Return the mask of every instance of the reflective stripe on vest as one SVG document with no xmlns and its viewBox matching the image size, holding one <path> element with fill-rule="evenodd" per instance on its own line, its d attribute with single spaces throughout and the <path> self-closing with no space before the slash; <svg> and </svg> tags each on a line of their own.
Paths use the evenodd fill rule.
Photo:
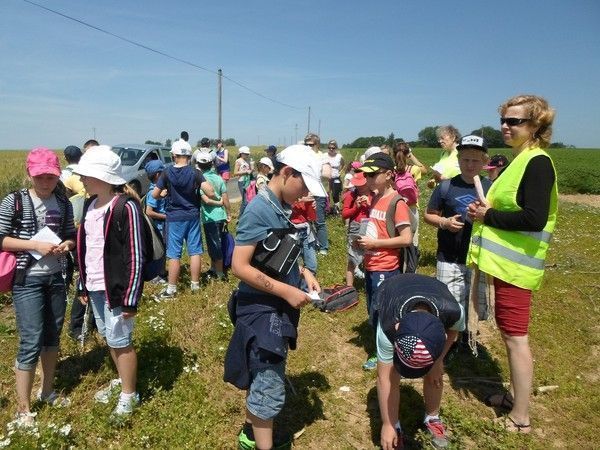
<svg viewBox="0 0 600 450">
<path fill-rule="evenodd" d="M 513 285 L 526 289 L 536 290 L 540 287 L 544 272 L 545 259 L 556 221 L 558 189 L 556 179 L 551 192 L 549 216 L 543 230 L 538 232 L 532 232 L 500 229 L 485 225 L 480 222 L 474 223 L 467 261 L 469 265 L 476 264 L 482 271 Z M 487 196 L 488 203 L 496 210 L 507 212 L 516 212 L 521 210 L 516 201 L 518 189 L 527 166 L 532 158 L 542 155 L 549 156 L 543 150 L 536 148 L 525 150 L 516 157 L 492 186 Z"/>
</svg>

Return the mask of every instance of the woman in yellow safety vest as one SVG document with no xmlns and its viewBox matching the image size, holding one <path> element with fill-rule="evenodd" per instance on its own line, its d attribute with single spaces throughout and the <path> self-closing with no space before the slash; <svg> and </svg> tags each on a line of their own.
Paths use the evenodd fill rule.
<svg viewBox="0 0 600 450">
<path fill-rule="evenodd" d="M 503 420 L 507 429 L 514 432 L 527 433 L 531 431 L 529 405 L 533 374 L 533 361 L 528 339 L 528 330 L 532 292 L 539 289 L 544 271 L 544 263 L 550 239 L 556 223 L 557 207 L 557 188 L 555 168 L 549 156 L 544 150 L 550 144 L 554 111 L 543 98 L 531 95 L 521 95 L 510 99 L 499 107 L 501 127 L 504 142 L 513 148 L 514 159 L 493 184 L 486 197 L 486 205 L 479 201 L 469 205 L 468 214 L 474 223 L 467 264 L 477 265 L 481 271 L 494 277 L 496 320 L 506 347 L 510 367 L 511 388 L 509 392 L 489 395 L 486 399 L 486 405 L 508 409 L 509 413 Z"/>
</svg>

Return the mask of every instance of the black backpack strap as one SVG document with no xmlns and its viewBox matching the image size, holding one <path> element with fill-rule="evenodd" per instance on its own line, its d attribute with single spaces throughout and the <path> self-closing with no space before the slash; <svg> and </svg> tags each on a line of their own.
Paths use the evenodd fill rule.
<svg viewBox="0 0 600 450">
<path fill-rule="evenodd" d="M 445 205 L 451 184 L 451 179 L 445 179 L 440 182 L 439 188 L 440 190 L 440 199 L 443 201 L 444 205 Z"/>
<path fill-rule="evenodd" d="M 23 218 L 23 197 L 21 192 L 22 191 L 18 190 L 13 192 L 13 204 L 15 213 L 13 214 L 12 221 L 12 226 L 15 230 L 19 230 L 21 226 Z"/>
</svg>

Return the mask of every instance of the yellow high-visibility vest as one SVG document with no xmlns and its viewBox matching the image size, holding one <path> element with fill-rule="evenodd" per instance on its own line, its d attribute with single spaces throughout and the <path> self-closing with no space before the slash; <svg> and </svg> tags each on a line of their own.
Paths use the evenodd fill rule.
<svg viewBox="0 0 600 450">
<path fill-rule="evenodd" d="M 555 181 L 551 191 L 549 214 L 548 219 L 543 230 L 539 232 L 514 231 L 498 229 L 478 222 L 474 222 L 470 245 L 466 264 L 478 266 L 480 270 L 513 285 L 526 289 L 539 290 L 544 272 L 545 260 L 550 241 L 556 224 L 558 197 L 558 192 L 556 178 L 556 171 L 552 162 L 555 175 Z M 519 211 L 523 208 L 518 206 L 516 199 L 519 186 L 527 165 L 532 158 L 541 155 L 550 156 L 540 148 L 530 148 L 522 151 L 510 164 L 493 184 L 487 194 L 486 199 L 493 209 L 501 211 Z"/>
</svg>

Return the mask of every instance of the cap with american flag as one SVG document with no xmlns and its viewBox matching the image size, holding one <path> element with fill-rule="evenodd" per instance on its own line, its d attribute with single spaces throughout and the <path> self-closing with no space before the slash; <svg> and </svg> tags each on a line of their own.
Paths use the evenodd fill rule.
<svg viewBox="0 0 600 450">
<path fill-rule="evenodd" d="M 394 358 L 394 364 L 400 375 L 406 378 L 418 378 L 426 374 L 442 352 L 446 338 L 444 327 L 440 320 L 434 315 L 424 311 L 414 311 L 405 315 L 400 321 L 397 333 L 394 342 L 395 353 Z"/>
</svg>

